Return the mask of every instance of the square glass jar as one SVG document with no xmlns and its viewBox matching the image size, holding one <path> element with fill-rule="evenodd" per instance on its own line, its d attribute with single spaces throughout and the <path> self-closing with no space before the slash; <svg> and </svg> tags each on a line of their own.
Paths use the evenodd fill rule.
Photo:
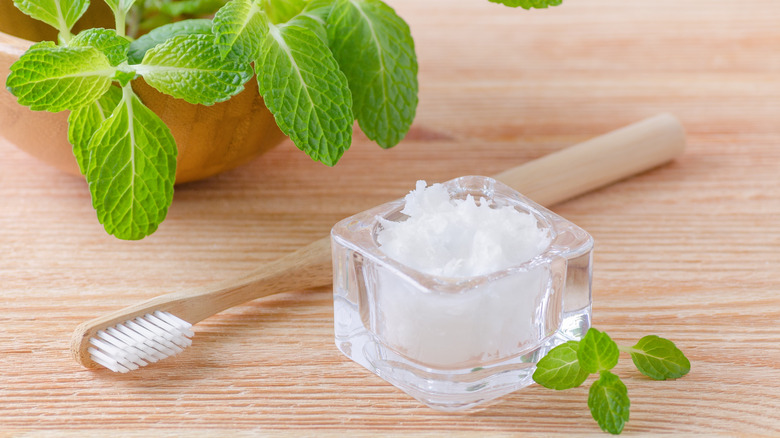
<svg viewBox="0 0 780 438">
<path fill-rule="evenodd" d="M 531 384 L 536 362 L 552 348 L 569 340 L 579 340 L 591 325 L 591 270 L 593 239 L 585 231 L 492 178 L 466 175 L 443 184 L 452 199 L 464 199 L 470 194 L 478 203 L 487 202 L 491 207 L 510 206 L 535 218 L 539 228 L 550 234 L 550 245 L 534 258 L 521 264 L 484 275 L 461 278 L 440 277 L 420 272 L 389 257 L 380 248 L 376 237 L 381 228 L 378 216 L 393 221 L 404 221 L 404 199 L 384 204 L 340 221 L 331 231 L 334 270 L 334 317 L 336 345 L 342 353 L 428 406 L 447 411 L 466 409 L 486 402 Z"/>
</svg>

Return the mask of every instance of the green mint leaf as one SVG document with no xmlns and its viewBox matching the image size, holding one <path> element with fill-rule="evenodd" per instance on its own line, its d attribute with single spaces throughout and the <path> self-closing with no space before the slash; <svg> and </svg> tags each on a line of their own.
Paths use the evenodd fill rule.
<svg viewBox="0 0 780 438">
<path fill-rule="evenodd" d="M 218 11 L 214 18 L 212 31 L 216 39 L 216 43 L 223 58 L 232 52 L 241 58 L 251 61 L 258 57 L 262 40 L 268 29 L 267 19 L 265 15 L 253 0 L 232 0 Z"/>
<path fill-rule="evenodd" d="M 308 3 L 303 11 L 296 17 L 296 21 L 300 22 L 303 26 L 313 30 L 324 43 L 329 45 L 327 26 L 327 19 L 333 6 L 333 0 L 313 0 Z"/>
<path fill-rule="evenodd" d="M 278 125 L 283 132 L 291 138 L 295 145 L 314 159 L 330 166 L 334 165 L 351 144 L 353 119 L 352 100 L 346 78 L 339 68 L 334 57 L 327 46 L 314 31 L 294 20 L 284 25 L 269 25 L 269 31 L 264 39 L 259 59 L 255 63 L 259 90 L 267 106 L 275 116 Z"/>
<path fill-rule="evenodd" d="M 84 14 L 89 6 L 89 0 L 14 0 L 14 4 L 19 10 L 33 18 L 42 21 L 63 32 L 69 32 L 78 19 Z"/>
<path fill-rule="evenodd" d="M 406 135 L 414 119 L 418 102 L 417 61 L 412 37 L 408 25 L 388 6 L 379 0 L 336 0 L 328 18 L 328 40 L 335 57 L 348 79 L 354 102 L 354 112 L 361 128 L 367 136 L 385 148 L 393 147 Z"/>
<path fill-rule="evenodd" d="M 133 70 L 125 71 L 121 69 L 117 69 L 113 78 L 114 80 L 119 82 L 122 87 L 126 86 L 128 83 L 137 77 L 137 73 Z"/>
<path fill-rule="evenodd" d="M 653 335 L 642 337 L 637 344 L 630 349 L 631 358 L 640 372 L 649 377 L 656 380 L 676 379 L 685 375 L 690 371 L 691 365 L 689 361 L 683 353 L 675 345 L 672 341 Z"/>
<path fill-rule="evenodd" d="M 332 8 L 334 1 L 332 0 L 313 0 L 308 3 L 304 9 L 296 18 L 296 20 L 310 20 L 317 23 L 308 23 L 304 25 L 316 32 L 322 41 L 329 45 L 327 31 L 327 20 Z"/>
<path fill-rule="evenodd" d="M 303 13 L 295 17 L 294 22 L 295 25 L 306 28 L 314 32 L 321 41 L 327 46 L 328 42 L 327 28 L 323 21 L 317 17 L 309 14 L 303 14 Z"/>
<path fill-rule="evenodd" d="M 89 142 L 89 167 L 87 171 L 87 179 L 98 219 L 108 233 L 121 239 L 134 240 L 140 239 L 154 232 L 165 217 L 172 200 L 176 166 L 177 148 L 169 129 L 159 117 L 141 103 L 128 85 L 123 90 L 122 99 L 109 118 L 102 123 Z"/>
<path fill-rule="evenodd" d="M 557 390 L 563 390 L 578 387 L 587 379 L 589 373 L 580 367 L 578 361 L 577 352 L 580 344 L 576 341 L 569 341 L 565 343 L 557 346 L 548 352 L 537 364 L 536 370 L 533 375 L 533 380 L 544 387 Z"/>
<path fill-rule="evenodd" d="M 109 87 L 109 89 L 104 95 L 94 102 L 77 109 L 71 112 L 68 118 L 69 129 L 68 130 L 68 137 L 69 141 L 73 147 L 73 152 L 82 174 L 86 174 L 89 164 L 89 156 L 88 149 L 91 138 L 103 122 L 108 118 L 119 103 L 122 97 L 122 92 L 120 88 L 116 87 Z"/>
<path fill-rule="evenodd" d="M 296 16 L 307 6 L 307 0 L 261 0 L 263 8 L 267 14 L 271 22 L 275 24 L 280 23 L 284 23 L 289 21 Z"/>
<path fill-rule="evenodd" d="M 51 41 L 42 41 L 32 45 L 28 50 L 29 51 L 39 49 L 53 49 L 57 48 L 57 44 Z"/>
<path fill-rule="evenodd" d="M 327 19 L 333 6 L 334 0 L 311 0 L 306 5 L 304 9 L 299 15 L 308 16 L 315 19 L 320 22 L 323 26 L 327 26 Z"/>
<path fill-rule="evenodd" d="M 190 19 L 168 24 L 155 29 L 133 41 L 130 45 L 128 53 L 128 60 L 129 64 L 137 64 L 141 62 L 146 52 L 150 49 L 176 36 L 185 35 L 203 34 L 207 35 L 211 34 L 212 22 L 210 19 Z"/>
<path fill-rule="evenodd" d="M 629 418 L 630 401 L 628 397 L 627 389 L 618 376 L 608 371 L 602 371 L 599 379 L 591 385 L 589 392 L 588 403 L 592 416 L 603 430 L 612 434 L 620 434 Z"/>
<path fill-rule="evenodd" d="M 92 47 L 99 50 L 108 58 L 111 65 L 115 66 L 127 60 L 127 54 L 130 44 L 129 40 L 118 35 L 115 30 L 99 28 L 94 28 L 83 31 L 73 38 L 68 44 L 71 47 Z"/>
<path fill-rule="evenodd" d="M 577 353 L 580 367 L 590 373 L 610 370 L 617 364 L 619 356 L 618 345 L 606 334 L 591 327 L 580 342 L 579 349 Z"/>
<path fill-rule="evenodd" d="M 213 37 L 209 35 L 184 35 L 175 37 L 147 51 L 143 61 L 136 66 L 136 72 L 142 75 L 148 84 L 163 93 L 185 100 L 190 103 L 209 105 L 227 100 L 244 89 L 244 84 L 253 76 L 250 64 L 232 56 L 223 59 L 213 41 Z"/>
<path fill-rule="evenodd" d="M 488 0 L 494 3 L 498 3 L 503 4 L 507 6 L 514 7 L 522 7 L 523 9 L 540 8 L 546 8 L 550 6 L 556 6 L 561 4 L 563 0 Z"/>
<path fill-rule="evenodd" d="M 93 102 L 107 91 L 116 70 L 103 53 L 94 48 L 52 47 L 48 45 L 41 45 L 27 51 L 10 68 L 11 72 L 7 79 L 6 85 L 10 92 L 18 98 L 19 103 L 37 111 L 42 110 L 56 112 L 68 109 L 73 110 Z"/>
<path fill-rule="evenodd" d="M 134 32 L 137 33 L 140 31 L 150 32 L 167 25 L 178 23 L 173 21 L 175 17 L 170 16 L 166 14 L 157 14 L 149 17 L 143 17 L 140 22 L 138 22 L 136 31 Z"/>
<path fill-rule="evenodd" d="M 199 16 L 212 14 L 225 4 L 225 0 L 179 0 L 181 1 L 170 2 L 170 1 L 160 4 L 160 12 L 173 17 L 178 17 L 184 15 L 190 15 Z"/>
</svg>

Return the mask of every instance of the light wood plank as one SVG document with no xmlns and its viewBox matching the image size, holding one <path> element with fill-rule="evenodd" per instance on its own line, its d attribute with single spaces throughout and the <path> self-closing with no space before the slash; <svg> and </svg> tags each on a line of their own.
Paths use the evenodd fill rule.
<svg viewBox="0 0 780 438">
<path fill-rule="evenodd" d="M 0 429 L 0 437 L 82 429 L 73 436 L 119 431 L 128 436 L 174 435 L 181 430 L 232 434 L 266 431 L 298 436 L 340 433 L 475 436 L 491 433 L 601 434 L 586 409 L 587 389 L 556 392 L 533 386 L 508 396 L 492 407 L 471 414 L 443 414 L 425 407 L 339 354 L 332 342 L 331 290 L 321 289 L 280 295 L 235 308 L 197 324 L 195 343 L 178 358 L 125 376 L 82 369 L 68 356 L 70 331 L 84 320 L 157 295 L 239 275 L 316 239 L 343 217 L 400 196 L 422 178 L 435 182 L 466 174 L 491 174 L 665 110 L 680 116 L 688 131 L 689 150 L 676 163 L 558 206 L 556 211 L 591 232 L 596 240 L 594 275 L 594 323 L 624 343 L 653 332 L 672 339 L 690 356 L 693 368 L 689 376 L 674 382 L 654 382 L 639 376 L 626 358 L 618 365 L 631 394 L 632 410 L 626 432 L 780 435 L 780 225 L 780 55 L 780 3 L 774 0 L 674 1 L 566 0 L 563 6 L 543 11 L 512 11 L 482 0 L 394 0 L 390 2 L 409 22 L 415 35 L 420 63 L 421 99 L 418 118 L 406 142 L 385 152 L 360 135 L 337 168 L 318 166 L 288 143 L 246 166 L 208 180 L 178 187 L 169 217 L 156 234 L 140 242 L 120 242 L 104 233 L 94 217 L 85 182 L 47 168 L 0 140 Z"/>
</svg>

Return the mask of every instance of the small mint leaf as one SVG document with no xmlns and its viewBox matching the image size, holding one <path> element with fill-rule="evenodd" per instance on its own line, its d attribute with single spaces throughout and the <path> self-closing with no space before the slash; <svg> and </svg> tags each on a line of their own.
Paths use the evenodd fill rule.
<svg viewBox="0 0 780 438">
<path fill-rule="evenodd" d="M 628 397 L 627 389 L 618 376 L 608 371 L 602 371 L 599 379 L 591 385 L 589 392 L 588 403 L 592 416 L 603 430 L 612 434 L 620 434 L 629 418 L 630 401 Z"/>
<path fill-rule="evenodd" d="M 51 47 L 47 45 L 39 45 L 23 54 L 10 68 L 11 72 L 7 79 L 6 85 L 10 92 L 18 98 L 19 103 L 37 111 L 42 110 L 56 112 L 69 109 L 73 110 L 93 102 L 105 93 L 109 88 L 116 70 L 103 53 L 94 48 Z"/>
<path fill-rule="evenodd" d="M 172 200 L 176 166 L 177 148 L 169 129 L 160 118 L 145 106 L 127 85 L 123 90 L 122 99 L 109 118 L 102 122 L 89 143 L 89 165 L 87 177 L 94 207 L 100 222 L 108 233 L 125 240 L 137 240 L 153 233 L 164 219 Z"/>
<path fill-rule="evenodd" d="M 240 58 L 252 61 L 257 58 L 263 38 L 268 29 L 267 17 L 253 0 L 231 0 L 217 12 L 213 20 L 212 32 L 215 36 L 216 43 L 223 58 L 232 52 Z"/>
<path fill-rule="evenodd" d="M 71 47 L 93 47 L 101 51 L 109 60 L 113 67 L 123 62 L 127 59 L 127 54 L 130 44 L 129 40 L 116 34 L 115 30 L 99 28 L 94 28 L 83 31 L 74 37 L 68 44 Z"/>
<path fill-rule="evenodd" d="M 14 0 L 14 4 L 19 10 L 33 18 L 44 22 L 61 31 L 69 31 L 78 20 L 86 11 L 89 6 L 89 0 Z"/>
<path fill-rule="evenodd" d="M 255 62 L 259 90 L 267 106 L 274 115 L 281 130 L 292 139 L 295 145 L 314 159 L 332 167 L 351 144 L 353 120 L 352 101 L 346 78 L 339 68 L 329 49 L 316 32 L 307 27 L 314 20 L 308 20 L 306 26 L 294 20 L 284 25 L 271 25 L 263 43 L 259 59 Z"/>
<path fill-rule="evenodd" d="M 556 6 L 561 4 L 563 0 L 488 0 L 494 3 L 498 3 L 503 4 L 510 7 L 522 7 L 523 9 L 540 8 L 546 8 L 550 6 Z"/>
<path fill-rule="evenodd" d="M 232 56 L 223 59 L 211 36 L 198 34 L 177 36 L 147 51 L 142 63 L 135 66 L 137 73 L 141 74 L 148 84 L 161 92 L 194 104 L 210 105 L 227 100 L 244 89 L 244 84 L 253 76 L 250 64 Z"/>
<path fill-rule="evenodd" d="M 676 379 L 683 376 L 689 372 L 691 367 L 690 361 L 686 357 L 681 350 L 678 349 L 672 341 L 653 335 L 642 337 L 637 344 L 631 348 L 630 353 L 633 361 L 640 372 L 649 377 L 656 380 Z"/>
<path fill-rule="evenodd" d="M 113 79 L 119 82 L 122 87 L 126 85 L 131 81 L 136 78 L 137 74 L 133 71 L 125 71 L 118 69 L 115 73 Z"/>
<path fill-rule="evenodd" d="M 401 141 L 408 131 L 414 119 L 418 102 L 418 67 L 413 40 L 408 25 L 392 9 L 380 0 L 336 0 L 328 18 L 328 41 L 340 67 L 347 77 L 354 102 L 353 110 L 361 128 L 366 135 L 384 148 L 389 148 Z"/>
<path fill-rule="evenodd" d="M 71 112 L 68 118 L 68 137 L 69 141 L 73 147 L 73 152 L 82 174 L 86 174 L 87 169 L 89 169 L 89 154 L 88 149 L 91 138 L 103 122 L 108 118 L 119 103 L 122 97 L 122 92 L 120 88 L 116 87 L 110 87 L 104 95 L 94 102 L 84 106 Z"/>
<path fill-rule="evenodd" d="M 579 349 L 577 353 L 580 367 L 590 373 L 610 370 L 617 364 L 619 357 L 619 352 L 617 344 L 605 333 L 591 327 L 580 342 Z"/>
<path fill-rule="evenodd" d="M 212 24 L 212 20 L 208 19 L 190 19 L 164 25 L 155 29 L 133 41 L 130 45 L 128 53 L 128 64 L 137 64 L 141 62 L 146 52 L 150 49 L 176 36 L 185 35 L 203 34 L 207 35 L 211 34 Z"/>
<path fill-rule="evenodd" d="M 587 379 L 589 373 L 581 368 L 578 362 L 577 353 L 579 346 L 577 341 L 569 341 L 565 343 L 557 346 L 548 352 L 537 364 L 536 370 L 533 375 L 533 380 L 544 387 L 557 390 L 563 390 L 578 387 Z"/>
</svg>

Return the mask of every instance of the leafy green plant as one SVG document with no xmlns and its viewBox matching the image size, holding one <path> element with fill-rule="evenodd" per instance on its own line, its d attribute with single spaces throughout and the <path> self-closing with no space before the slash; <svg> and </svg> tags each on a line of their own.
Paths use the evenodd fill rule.
<svg viewBox="0 0 780 438">
<path fill-rule="evenodd" d="M 635 346 L 619 346 L 605 333 L 591 327 L 581 341 L 569 341 L 554 348 L 538 362 L 533 378 L 539 384 L 550 389 L 563 390 L 578 387 L 593 373 L 599 373 L 599 378 L 590 386 L 588 403 L 592 416 L 604 431 L 614 434 L 620 434 L 629 418 L 630 402 L 627 389 L 619 377 L 610 371 L 618 364 L 620 352 L 629 353 L 639 372 L 655 380 L 679 379 L 690 371 L 690 362 L 681 351 L 669 340 L 653 335 L 642 337 Z"/>
<path fill-rule="evenodd" d="M 69 111 L 69 139 L 81 170 L 89 184 L 93 205 L 106 231 L 122 239 L 140 239 L 154 232 L 164 219 L 171 203 L 176 169 L 177 147 L 168 127 L 134 93 L 131 82 L 139 78 L 162 93 L 196 104 L 209 105 L 227 100 L 244 89 L 244 84 L 255 75 L 262 97 L 281 129 L 303 152 L 326 165 L 333 166 L 351 144 L 354 120 L 368 137 L 384 148 L 391 148 L 405 136 L 415 116 L 418 99 L 417 64 L 413 39 L 405 21 L 380 0 L 105 0 L 115 16 L 115 29 L 87 29 L 74 36 L 70 31 L 89 6 L 89 0 L 14 0 L 17 9 L 58 29 L 59 43 L 44 42 L 33 45 L 12 67 L 6 85 L 19 103 L 38 111 Z M 506 0 L 505 4 L 527 8 L 559 4 L 560 0 Z M 135 40 L 135 32 L 163 24 Z M 193 18 L 176 22 L 180 17 L 195 17 L 214 13 L 213 19 Z"/>
</svg>

